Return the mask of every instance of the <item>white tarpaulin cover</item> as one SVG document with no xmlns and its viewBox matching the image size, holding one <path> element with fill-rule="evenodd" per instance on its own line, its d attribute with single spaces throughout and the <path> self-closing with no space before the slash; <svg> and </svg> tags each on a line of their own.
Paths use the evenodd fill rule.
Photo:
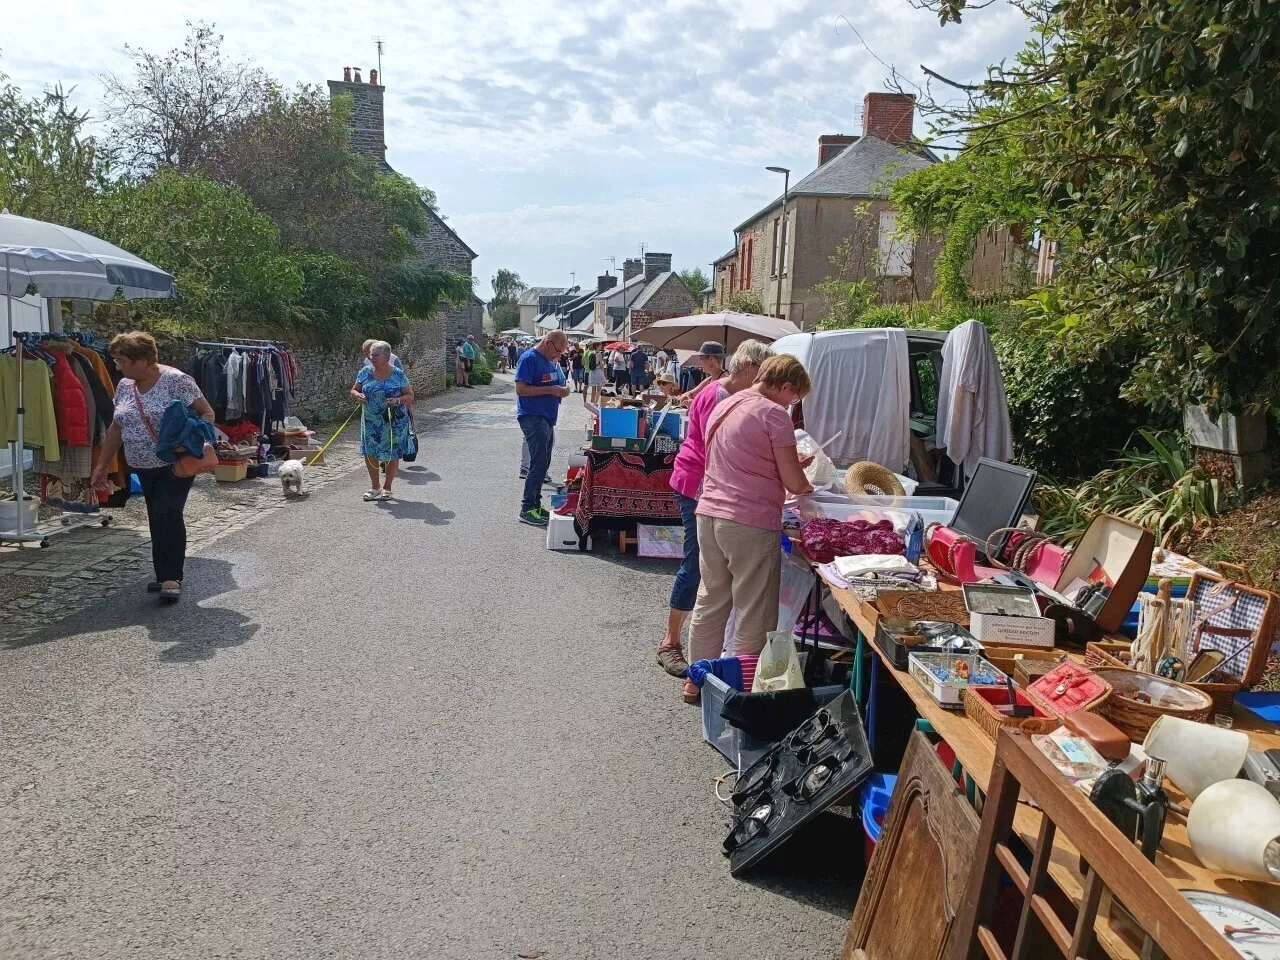
<svg viewBox="0 0 1280 960">
<path fill-rule="evenodd" d="M 971 319 L 954 328 L 948 335 L 942 350 L 943 365 L 937 411 L 937 444 L 955 464 L 963 466 L 966 477 L 972 474 L 980 458 L 985 457 L 1004 462 L 1011 461 L 1013 453 L 1007 398 L 999 365 L 987 331 L 981 323 Z"/>
<path fill-rule="evenodd" d="M 803 333 L 779 338 L 773 345 L 775 352 L 793 355 L 803 363 L 812 381 L 812 391 L 803 402 L 805 428 L 823 447 L 828 456 L 840 465 L 869 459 L 901 474 L 908 461 L 910 450 L 910 384 L 907 339 L 902 329 L 832 330 L 811 334 Z"/>
</svg>

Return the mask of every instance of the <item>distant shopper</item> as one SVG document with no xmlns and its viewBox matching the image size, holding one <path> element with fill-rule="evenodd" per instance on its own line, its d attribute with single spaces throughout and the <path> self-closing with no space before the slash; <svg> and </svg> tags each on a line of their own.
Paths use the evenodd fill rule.
<svg viewBox="0 0 1280 960">
<path fill-rule="evenodd" d="M 457 386 L 469 388 L 469 373 L 471 369 L 472 362 L 468 357 L 465 340 L 458 339 L 455 346 L 455 381 Z"/>
<path fill-rule="evenodd" d="M 362 347 L 362 354 L 364 358 L 364 366 L 370 366 L 370 350 L 373 344 L 377 343 L 377 340 L 372 338 L 365 341 Z M 402 369 L 402 365 L 400 359 L 396 354 L 391 353 L 391 365 L 398 369 Z"/>
<path fill-rule="evenodd" d="M 599 344 L 595 344 L 588 348 L 585 361 L 587 376 L 588 394 L 587 401 L 598 406 L 601 400 L 601 392 L 606 382 L 606 377 L 604 369 L 604 356 Z"/>
<path fill-rule="evenodd" d="M 520 357 L 515 374 L 518 421 L 529 448 L 530 462 L 524 488 L 519 518 L 520 522 L 537 526 L 547 526 L 550 514 L 541 506 L 541 485 L 549 470 L 560 403 L 570 392 L 565 383 L 564 375 L 557 361 L 567 348 L 567 336 L 559 330 L 550 333 Z"/>
<path fill-rule="evenodd" d="M 519 348 L 513 340 L 507 347 L 507 358 L 509 367 L 513 372 L 517 364 L 520 352 Z"/>
<path fill-rule="evenodd" d="M 370 350 L 370 366 L 362 368 L 351 391 L 352 398 L 362 405 L 361 449 L 372 486 L 362 497 L 366 501 L 393 499 L 392 485 L 397 475 L 400 459 L 410 443 L 411 421 L 410 414 L 414 393 L 406 374 L 390 364 L 391 348 L 385 341 L 375 341 Z"/>
<path fill-rule="evenodd" d="M 630 376 L 630 385 L 632 393 L 638 395 L 647 388 L 648 356 L 641 347 L 636 347 L 629 356 Z"/>
<path fill-rule="evenodd" d="M 126 461 L 138 477 L 147 509 L 155 580 L 147 583 L 147 591 L 159 594 L 162 602 L 173 603 L 180 599 L 184 573 L 186 534 L 184 508 L 194 477 L 176 477 L 168 464 L 156 453 L 157 435 L 170 404 L 177 401 L 211 424 L 215 414 L 192 377 L 172 367 L 159 364 L 156 340 L 146 332 L 121 333 L 112 339 L 107 351 L 123 377 L 116 389 L 113 422 L 108 430 L 89 482 L 95 490 L 106 487 L 108 466 L 123 445 Z"/>
<path fill-rule="evenodd" d="M 615 395 L 620 396 L 624 395 L 624 391 L 628 391 L 630 382 L 629 368 L 627 354 L 619 348 L 615 348 L 611 355 L 611 365 L 613 373 L 613 381 L 615 389 Z"/>
<path fill-rule="evenodd" d="M 508 368 L 508 356 L 507 345 L 505 341 L 500 341 L 497 345 L 497 351 L 499 362 L 499 373 L 505 373 Z"/>
<path fill-rule="evenodd" d="M 768 632 L 776 628 L 780 580 L 780 536 L 785 493 L 802 494 L 812 491 L 797 453 L 794 431 L 786 408 L 806 397 L 812 385 L 803 365 L 795 357 L 779 355 L 763 361 L 754 385 L 718 405 L 708 419 L 705 433 L 706 467 L 696 510 L 701 582 L 691 621 L 689 661 L 720 656 L 727 622 L 732 612 L 736 620 L 731 650 L 734 655 L 760 653 Z M 686 680 L 684 700 L 695 703 L 699 698 L 699 688 Z"/>
<path fill-rule="evenodd" d="M 585 366 L 583 353 L 579 346 L 574 346 L 569 353 L 570 363 L 575 392 L 581 393 L 585 392 Z"/>
</svg>

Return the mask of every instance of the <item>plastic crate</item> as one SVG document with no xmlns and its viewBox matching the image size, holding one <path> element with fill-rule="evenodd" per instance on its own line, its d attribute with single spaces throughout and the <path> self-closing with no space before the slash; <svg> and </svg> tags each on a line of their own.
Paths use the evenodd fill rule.
<svg viewBox="0 0 1280 960">
<path fill-rule="evenodd" d="M 708 674 L 701 689 L 702 737 L 740 771 L 744 770 L 766 753 L 775 744 L 754 737 L 731 725 L 720 716 L 724 701 L 731 688 L 716 676 Z M 843 684 L 812 688 L 818 707 L 832 701 L 847 689 Z"/>
<path fill-rule="evenodd" d="M 605 408 L 600 409 L 600 425 L 598 433 L 600 437 L 612 438 L 637 439 L 642 437 L 640 426 L 641 411 L 637 408 Z"/>
</svg>

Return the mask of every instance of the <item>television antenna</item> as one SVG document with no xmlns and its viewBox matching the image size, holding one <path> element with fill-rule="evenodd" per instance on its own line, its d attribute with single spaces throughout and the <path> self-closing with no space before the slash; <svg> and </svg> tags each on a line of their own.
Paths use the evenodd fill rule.
<svg viewBox="0 0 1280 960">
<path fill-rule="evenodd" d="M 371 39 L 375 42 L 377 54 L 378 66 L 378 74 L 380 82 L 383 78 L 383 73 L 381 60 L 386 38 L 379 36 L 372 36 Z"/>
</svg>

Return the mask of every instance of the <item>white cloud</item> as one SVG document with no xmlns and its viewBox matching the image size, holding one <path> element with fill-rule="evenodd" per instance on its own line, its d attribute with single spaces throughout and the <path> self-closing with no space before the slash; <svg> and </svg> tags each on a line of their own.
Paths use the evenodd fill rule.
<svg viewBox="0 0 1280 960">
<path fill-rule="evenodd" d="M 845 16 L 879 57 L 919 84 L 921 62 L 961 78 L 980 76 L 985 65 L 1015 52 L 1026 33 L 1020 14 L 1008 7 L 991 7 L 946 30 L 905 0 L 868 0 L 856 6 L 817 0 L 674 0 L 641 8 L 623 0 L 462 0 L 423 2 L 224 0 L 219 4 L 149 0 L 64 0 L 56 47 L 49 47 L 47 10 L 30 4 L 8 11 L 1 68 L 29 93 L 56 82 L 78 86 L 77 99 L 92 110 L 100 109 L 97 74 L 128 69 L 125 44 L 161 51 L 181 42 L 186 20 L 215 19 L 229 55 L 252 58 L 287 84 L 338 78 L 343 65 L 376 66 L 371 35 L 386 37 L 387 133 L 391 160 L 405 173 L 436 190 L 452 224 L 481 255 L 475 270 L 485 281 L 500 266 L 513 267 L 532 283 L 557 282 L 572 269 L 598 270 L 601 257 L 632 255 L 640 242 L 670 248 L 680 266 L 703 264 L 732 245 L 732 229 L 777 187 L 760 166 L 780 162 L 801 174 L 811 169 L 819 132 L 856 132 L 863 93 L 882 88 L 888 71 L 859 41 Z"/>
</svg>

